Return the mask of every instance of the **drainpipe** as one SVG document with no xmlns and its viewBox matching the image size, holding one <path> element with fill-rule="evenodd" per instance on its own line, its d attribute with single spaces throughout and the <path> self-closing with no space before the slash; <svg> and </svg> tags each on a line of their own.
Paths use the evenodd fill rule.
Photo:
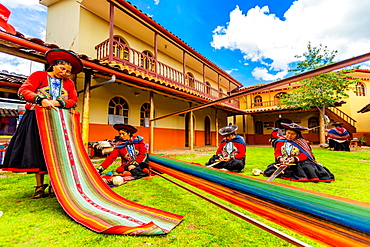
<svg viewBox="0 0 370 247">
<path fill-rule="evenodd" d="M 97 88 L 110 83 L 115 82 L 116 78 L 116 76 L 114 75 L 112 75 L 111 79 L 107 81 L 101 83 L 90 87 L 90 90 Z M 84 90 L 80 90 L 76 93 L 80 93 L 85 91 Z"/>
</svg>

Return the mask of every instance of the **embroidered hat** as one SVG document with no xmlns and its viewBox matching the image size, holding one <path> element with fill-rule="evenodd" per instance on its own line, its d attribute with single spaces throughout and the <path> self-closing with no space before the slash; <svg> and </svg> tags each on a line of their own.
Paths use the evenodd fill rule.
<svg viewBox="0 0 370 247">
<path fill-rule="evenodd" d="M 124 129 L 122 130 L 127 130 L 131 133 L 133 134 L 137 132 L 138 131 L 137 128 L 131 125 L 126 124 L 122 123 L 118 123 L 120 124 L 114 124 L 113 127 L 115 129 L 118 131 Z"/>
<path fill-rule="evenodd" d="M 233 134 L 238 128 L 238 126 L 234 125 L 229 125 L 231 126 L 227 126 L 220 129 L 219 132 L 220 135 L 226 135 Z"/>
<path fill-rule="evenodd" d="M 341 122 L 336 122 L 331 125 L 333 126 L 340 126 L 344 124 Z"/>
<path fill-rule="evenodd" d="M 303 126 L 301 126 L 297 124 L 293 123 L 287 124 L 289 123 L 281 123 L 282 127 L 283 127 L 289 130 L 300 131 L 308 130 L 308 128 Z"/>
<path fill-rule="evenodd" d="M 57 60 L 61 59 L 69 62 L 72 64 L 72 68 L 71 73 L 75 74 L 81 72 L 83 68 L 83 65 L 80 59 L 77 55 L 70 51 L 65 50 L 56 48 L 47 51 L 45 55 L 45 58 L 49 65 L 53 65 L 53 63 Z"/>
<path fill-rule="evenodd" d="M 7 23 L 11 12 L 2 4 L 0 4 L 0 27 L 1 27 L 7 31 L 9 33 L 15 35 L 16 33 L 16 32 L 15 28 L 11 25 Z"/>
</svg>

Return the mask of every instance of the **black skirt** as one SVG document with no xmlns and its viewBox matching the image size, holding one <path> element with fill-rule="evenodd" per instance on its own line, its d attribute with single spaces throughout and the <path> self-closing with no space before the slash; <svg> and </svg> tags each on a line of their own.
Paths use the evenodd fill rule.
<svg viewBox="0 0 370 247">
<path fill-rule="evenodd" d="M 335 152 L 336 151 L 350 151 L 349 143 L 348 141 L 342 142 L 338 142 L 332 139 L 329 139 L 329 148 L 333 148 Z"/>
<path fill-rule="evenodd" d="M 36 119 L 36 115 L 34 110 L 28 110 L 24 115 L 14 135 L 10 141 L 9 145 L 6 151 L 2 168 L 3 171 L 22 172 L 43 174 L 47 173 L 47 169 L 42 149 L 38 127 Z"/>
<path fill-rule="evenodd" d="M 287 180 L 301 182 L 330 182 L 335 180 L 334 175 L 326 168 L 310 160 L 306 160 L 296 163 L 298 164 L 289 166 L 283 173 L 277 177 Z M 278 166 L 278 163 L 271 163 L 264 172 L 263 175 L 269 177 L 274 173 Z"/>
</svg>

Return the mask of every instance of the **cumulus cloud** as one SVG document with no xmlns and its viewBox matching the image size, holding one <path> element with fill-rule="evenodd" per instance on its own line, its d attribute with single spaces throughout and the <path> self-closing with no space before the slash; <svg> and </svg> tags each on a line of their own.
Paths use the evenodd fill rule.
<svg viewBox="0 0 370 247">
<path fill-rule="evenodd" d="M 328 47 L 328 50 L 338 50 L 337 60 L 346 59 L 369 52 L 370 32 L 370 16 L 367 12 L 370 8 L 370 0 L 360 0 L 355 4 L 349 0 L 296 0 L 285 13 L 282 19 L 278 18 L 274 13 L 270 13 L 268 6 L 257 6 L 244 13 L 237 5 L 230 15 L 230 21 L 224 26 L 219 26 L 214 29 L 211 45 L 217 49 L 240 50 L 246 63 L 251 64 L 251 61 L 260 65 L 251 72 L 258 79 L 267 81 L 285 77 L 288 73 L 289 65 L 297 60 L 294 56 L 303 54 L 307 49 L 307 45 L 309 41 L 315 46 L 321 44 Z"/>
<path fill-rule="evenodd" d="M 154 0 L 154 4 L 157 5 L 160 3 L 160 0 Z"/>
<path fill-rule="evenodd" d="M 238 71 L 238 69 L 234 68 L 233 68 L 229 70 L 224 71 L 229 74 L 230 74 L 234 71 Z"/>
<path fill-rule="evenodd" d="M 8 8 L 22 8 L 22 9 L 26 8 L 42 12 L 46 12 L 46 10 L 45 6 L 41 5 L 39 2 L 39 0 L 1 0 L 2 4 L 6 6 Z"/>
<path fill-rule="evenodd" d="M 18 74 L 25 75 L 27 76 L 36 71 L 44 70 L 44 65 L 39 63 L 30 61 L 30 60 L 23 59 L 13 56 L 2 53 L 0 53 L 0 66 L 1 70 L 5 70 L 9 72 L 10 73 L 14 73 Z"/>
</svg>

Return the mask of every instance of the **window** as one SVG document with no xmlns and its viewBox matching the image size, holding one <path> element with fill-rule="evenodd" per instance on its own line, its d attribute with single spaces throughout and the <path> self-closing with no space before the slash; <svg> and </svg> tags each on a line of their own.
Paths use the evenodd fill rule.
<svg viewBox="0 0 370 247">
<path fill-rule="evenodd" d="M 186 79 L 189 86 L 193 88 L 194 88 L 194 77 L 192 73 L 188 72 L 186 75 Z"/>
<path fill-rule="evenodd" d="M 361 82 L 357 82 L 356 87 L 356 96 L 365 96 L 365 85 Z"/>
<path fill-rule="evenodd" d="M 262 97 L 260 96 L 256 96 L 254 99 L 254 105 L 257 106 L 262 106 Z"/>
<path fill-rule="evenodd" d="M 255 124 L 255 134 L 260 135 L 264 134 L 263 133 L 263 125 L 262 121 L 257 121 Z"/>
<path fill-rule="evenodd" d="M 223 92 L 222 88 L 219 88 L 219 93 L 220 91 L 219 96 L 219 98 L 222 98 L 223 96 Z"/>
<path fill-rule="evenodd" d="M 149 127 L 150 111 L 150 103 L 145 103 L 141 106 L 140 115 L 140 126 Z"/>
<path fill-rule="evenodd" d="M 115 97 L 110 100 L 108 108 L 108 124 L 112 125 L 118 123 L 123 123 L 128 124 L 128 115 L 129 109 L 128 104 L 123 98 L 119 97 Z"/>
<path fill-rule="evenodd" d="M 314 117 L 312 117 L 308 119 L 308 123 L 309 133 L 319 133 L 319 123 L 318 118 Z"/>
<path fill-rule="evenodd" d="M 211 86 L 209 82 L 207 80 L 205 84 L 206 84 L 206 91 L 205 89 L 206 93 L 206 94 L 210 95 L 211 93 L 210 94 L 211 90 Z"/>
<path fill-rule="evenodd" d="M 129 60 L 129 52 L 127 43 L 123 38 L 118 36 L 114 36 L 113 52 L 113 56 L 117 57 L 122 59 Z"/>
<path fill-rule="evenodd" d="M 286 94 L 286 92 L 279 92 L 281 93 L 277 93 L 274 97 L 274 100 L 279 100 L 283 97 L 282 96 Z"/>
<path fill-rule="evenodd" d="M 148 51 L 143 51 L 143 55 L 141 55 L 140 62 L 140 66 L 148 70 L 154 71 L 155 69 L 155 62 L 154 62 L 152 53 Z"/>
</svg>

